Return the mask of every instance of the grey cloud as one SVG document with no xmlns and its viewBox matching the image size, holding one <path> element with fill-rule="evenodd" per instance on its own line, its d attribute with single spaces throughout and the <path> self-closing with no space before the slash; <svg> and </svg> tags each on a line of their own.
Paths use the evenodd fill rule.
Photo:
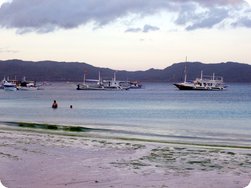
<svg viewBox="0 0 251 188">
<path fill-rule="evenodd" d="M 242 10 L 246 9 L 248 4 L 244 1 L 240 0 L 223 0 L 217 1 L 219 0 L 204 1 L 194 0 L 192 4 L 191 0 L 190 3 L 185 3 L 181 6 L 180 7 L 180 13 L 179 13 L 175 22 L 178 25 L 185 26 L 186 30 L 193 30 L 203 28 L 211 28 L 226 21 L 232 25 L 233 25 L 234 20 L 239 19 L 239 17 L 245 15 L 245 19 L 247 19 L 251 14 L 247 11 L 244 15 Z M 251 27 L 247 24 L 243 24 L 242 26 L 247 27 Z M 250 6 L 248 9 L 250 10 Z M 242 25 L 237 25 L 240 26 Z"/>
<path fill-rule="evenodd" d="M 57 28 L 61 28 L 68 29 L 75 28 L 81 25 L 84 25 L 90 22 L 94 22 L 98 26 L 109 24 L 119 18 L 127 16 L 131 13 L 138 14 L 142 16 L 156 13 L 160 10 L 169 7 L 169 3 L 164 0 L 157 1 L 153 0 L 146 1 L 142 0 L 126 0 L 128 1 L 120 0 L 84 0 L 86 1 L 78 0 L 39 0 L 13 0 L 12 2 L 3 4 L 0 9 L 0 26 L 7 28 L 18 28 L 24 31 L 28 31 L 33 29 L 40 32 L 47 32 L 52 31 Z"/>
<path fill-rule="evenodd" d="M 185 0 L 187 1 L 181 0 L 176 0 L 176 2 L 182 3 L 186 2 L 187 3 L 196 3 L 206 7 L 219 6 L 224 6 L 228 5 L 235 6 L 239 4 L 241 4 L 245 2 L 244 0 Z"/>
<path fill-rule="evenodd" d="M 129 28 L 124 32 L 130 32 L 134 33 L 141 32 L 143 30 L 140 28 Z"/>
<path fill-rule="evenodd" d="M 174 22 L 189 30 L 201 28 L 210 28 L 227 19 L 240 19 L 230 17 L 228 13 L 235 11 L 237 16 L 239 10 L 235 7 L 247 6 L 244 0 L 185 0 L 125 0 L 75 0 L 13 0 L 9 3 L 4 3 L 0 8 L 0 27 L 9 28 L 17 28 L 19 33 L 31 32 L 34 31 L 40 33 L 50 32 L 60 28 L 67 29 L 75 28 L 88 23 L 94 23 L 96 28 L 118 21 L 119 18 L 124 18 L 129 15 L 137 15 L 139 18 L 153 15 L 161 11 L 171 12 L 177 14 L 177 18 Z M 136 30 L 129 30 L 126 32 L 136 32 L 140 29 L 136 27 Z M 250 27 L 249 24 L 242 24 L 246 27 Z M 142 31 L 149 31 L 153 29 L 146 29 Z M 249 18 L 244 16 L 243 20 Z M 155 30 L 159 29 L 157 26 Z"/>
<path fill-rule="evenodd" d="M 218 24 L 224 20 L 229 16 L 229 14 L 227 10 L 222 8 L 215 8 L 217 9 L 212 9 L 208 12 L 206 12 L 202 14 L 195 20 L 193 20 L 192 24 L 191 24 L 185 29 L 189 30 L 193 30 L 201 28 L 211 28 L 217 24 Z"/>
<path fill-rule="evenodd" d="M 243 13 L 244 15 L 248 15 L 246 16 L 241 16 L 232 23 L 233 28 L 234 27 L 246 27 L 251 28 L 251 9 L 247 9 L 249 10 L 245 10 Z"/>
<path fill-rule="evenodd" d="M 155 26 L 152 26 L 147 24 L 145 25 L 144 25 L 143 29 L 139 28 L 129 28 L 124 32 L 131 32 L 135 33 L 142 32 L 147 33 L 152 31 L 156 31 L 160 29 L 159 28 Z"/>
<path fill-rule="evenodd" d="M 145 25 L 143 31 L 144 32 L 146 33 L 151 31 L 155 31 L 159 30 L 159 28 L 154 26 L 149 25 Z"/>
<path fill-rule="evenodd" d="M 251 28 L 251 18 L 240 18 L 240 19 L 232 24 L 232 26 L 236 27 L 240 26 L 244 27 L 248 27 Z"/>
</svg>

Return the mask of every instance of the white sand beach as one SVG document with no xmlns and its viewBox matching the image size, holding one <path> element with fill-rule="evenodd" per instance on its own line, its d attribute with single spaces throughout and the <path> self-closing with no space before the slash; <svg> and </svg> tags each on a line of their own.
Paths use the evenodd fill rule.
<svg viewBox="0 0 251 188">
<path fill-rule="evenodd" d="M 128 187 L 132 188 L 137 187 L 143 187 L 194 188 L 242 188 L 248 185 L 251 178 L 251 151 L 248 149 L 240 149 L 209 147 L 187 146 L 169 144 L 134 141 L 125 141 L 117 139 L 110 139 L 91 137 L 70 136 L 55 134 L 50 134 L 43 132 L 20 131 L 8 129 L 0 129 L 0 179 L 5 186 L 9 188 L 56 188 L 67 187 L 71 188 L 98 187 L 106 188 L 111 187 Z"/>
</svg>

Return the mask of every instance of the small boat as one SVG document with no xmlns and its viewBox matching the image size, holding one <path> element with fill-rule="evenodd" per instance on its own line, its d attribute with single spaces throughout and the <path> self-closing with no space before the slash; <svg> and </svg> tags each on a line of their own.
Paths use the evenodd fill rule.
<svg viewBox="0 0 251 188">
<path fill-rule="evenodd" d="M 23 91 L 32 91 L 40 89 L 33 83 L 24 83 L 26 84 L 22 83 L 21 84 L 21 85 L 17 87 L 18 90 Z"/>
<path fill-rule="evenodd" d="M 34 81 L 26 81 L 26 80 L 25 76 L 23 79 L 17 87 L 18 90 L 25 91 L 31 91 L 40 89 L 36 86 L 36 82 Z"/>
<path fill-rule="evenodd" d="M 3 89 L 7 91 L 16 91 L 17 89 L 17 85 L 18 81 L 16 79 L 14 80 L 10 80 L 9 77 L 6 79 L 5 76 L 1 82 L 0 87 L 0 89 Z"/>
<path fill-rule="evenodd" d="M 16 91 L 17 89 L 17 88 L 16 84 L 11 82 L 5 81 L 5 83 L 3 85 L 5 91 Z"/>
<path fill-rule="evenodd" d="M 130 89 L 141 89 L 142 88 L 142 84 L 139 83 L 141 82 L 135 81 L 129 81 L 130 87 Z"/>
<path fill-rule="evenodd" d="M 187 77 L 186 72 L 185 70 L 185 77 L 184 82 L 174 84 L 178 89 L 183 90 L 222 90 L 226 88 L 226 87 L 223 81 L 223 77 L 219 76 L 215 76 L 215 74 L 214 74 L 211 76 L 207 76 L 203 75 L 203 71 L 201 71 L 201 76 L 200 78 L 196 78 L 193 82 L 188 82 L 186 81 Z"/>
</svg>

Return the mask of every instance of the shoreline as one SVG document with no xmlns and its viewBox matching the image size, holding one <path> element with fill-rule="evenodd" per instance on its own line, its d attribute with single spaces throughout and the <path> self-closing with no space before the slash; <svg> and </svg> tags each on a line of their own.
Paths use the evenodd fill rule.
<svg viewBox="0 0 251 188">
<path fill-rule="evenodd" d="M 68 125 L 50 124 L 46 123 L 26 122 L 0 122 L 0 129 L 20 131 L 33 132 L 39 133 L 60 135 L 67 136 L 91 137 L 115 140 L 127 141 L 130 142 L 130 141 L 150 143 L 164 144 L 189 146 L 196 147 L 196 146 L 201 147 L 214 148 L 239 149 L 243 149 L 251 150 L 251 146 L 246 143 L 241 145 L 235 144 L 235 145 L 228 143 L 223 143 L 215 142 L 207 143 L 206 141 L 202 142 L 189 141 L 181 140 L 180 141 L 169 139 L 157 139 L 149 137 L 137 137 L 137 135 L 127 135 L 113 136 L 106 133 L 113 132 L 113 135 L 118 132 L 111 129 L 97 128 L 86 126 L 78 126 L 74 125 L 70 126 Z"/>
<path fill-rule="evenodd" d="M 7 129 L 0 127 L 0 179 L 4 185 L 10 188 L 14 187 L 25 188 L 41 187 L 46 188 L 72 187 L 76 188 L 85 187 L 153 187 L 214 188 L 243 188 L 249 184 L 251 177 L 251 150 L 242 148 L 227 148 L 203 146 L 189 145 L 170 143 L 149 142 L 142 140 L 124 140 L 116 138 L 109 138 L 93 136 L 87 132 L 80 136 L 71 132 L 67 135 L 59 134 L 54 134 L 53 132 L 37 130 L 25 130 Z"/>
</svg>

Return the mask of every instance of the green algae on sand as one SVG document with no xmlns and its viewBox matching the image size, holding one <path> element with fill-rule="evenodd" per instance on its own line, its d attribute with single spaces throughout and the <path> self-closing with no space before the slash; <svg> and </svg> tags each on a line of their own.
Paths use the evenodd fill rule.
<svg viewBox="0 0 251 188">
<path fill-rule="evenodd" d="M 55 130 L 71 132 L 86 132 L 91 130 L 92 129 L 85 127 L 75 126 L 57 125 L 51 124 L 39 123 L 21 122 L 8 122 L 8 124 L 12 124 L 10 125 L 22 128 L 38 129 L 51 130 Z"/>
</svg>

